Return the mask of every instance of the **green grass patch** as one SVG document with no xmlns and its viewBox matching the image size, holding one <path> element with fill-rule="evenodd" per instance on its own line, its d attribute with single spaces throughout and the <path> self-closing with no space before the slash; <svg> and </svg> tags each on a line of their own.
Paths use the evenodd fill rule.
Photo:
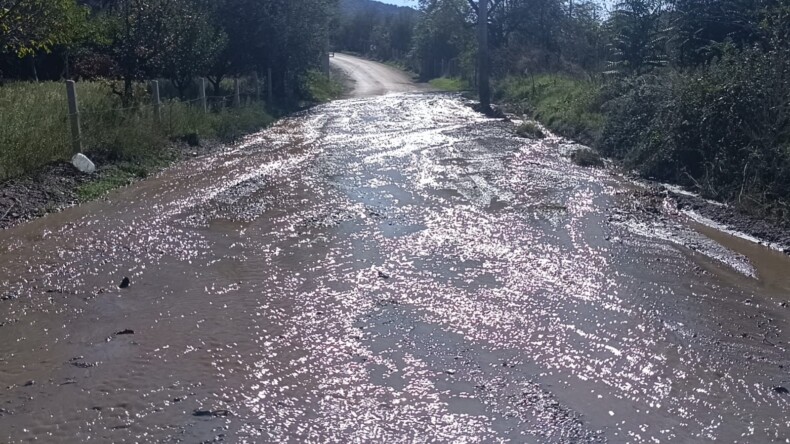
<svg viewBox="0 0 790 444">
<path fill-rule="evenodd" d="M 437 78 L 429 81 L 429 84 L 433 87 L 439 90 L 451 92 L 459 92 L 469 90 L 469 84 L 465 80 L 458 78 L 453 78 L 443 77 L 441 78 Z"/>
<path fill-rule="evenodd" d="M 171 164 L 177 157 L 173 150 L 161 150 L 134 162 L 122 162 L 110 165 L 101 169 L 96 175 L 94 180 L 80 185 L 76 190 L 78 198 L 82 201 L 92 200 L 102 196 L 114 189 L 129 185 L 137 180 L 144 179 Z"/>
<path fill-rule="evenodd" d="M 135 180 L 136 175 L 129 171 L 119 168 L 115 168 L 107 172 L 100 179 L 81 185 L 76 191 L 78 196 L 81 201 L 87 201 L 95 199 L 105 194 L 111 190 L 128 185 Z"/>
<path fill-rule="evenodd" d="M 304 84 L 308 97 L 312 102 L 324 103 L 340 97 L 344 93 L 344 88 L 342 83 L 316 70 L 312 70 L 305 75 Z"/>
<path fill-rule="evenodd" d="M 135 104 L 124 110 L 119 98 L 111 93 L 109 85 L 101 82 L 81 82 L 76 85 L 79 99 L 83 152 L 90 157 L 113 163 L 142 164 L 158 155 L 170 141 L 193 133 L 202 138 L 213 138 L 228 141 L 268 125 L 274 120 L 259 102 L 247 103 L 239 109 L 231 108 L 224 104 L 216 104 L 209 113 L 204 112 L 199 103 L 190 103 L 177 100 L 165 100 L 161 108 L 161 121 L 156 123 L 154 111 L 144 86 L 136 85 Z M 0 86 L 0 181 L 23 175 L 54 161 L 68 160 L 73 156 L 65 85 L 59 82 L 27 83 L 21 82 Z"/>
<path fill-rule="evenodd" d="M 593 144 L 599 137 L 604 124 L 604 117 L 601 112 L 600 87 L 593 83 L 564 76 L 547 74 L 534 77 L 508 77 L 495 85 L 495 99 L 515 106 L 517 111 L 532 115 L 548 128 L 564 136 L 572 138 L 586 144 Z"/>
</svg>

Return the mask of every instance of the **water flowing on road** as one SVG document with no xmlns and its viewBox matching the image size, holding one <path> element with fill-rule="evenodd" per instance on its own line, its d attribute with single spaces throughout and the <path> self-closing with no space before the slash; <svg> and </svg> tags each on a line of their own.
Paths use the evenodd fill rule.
<svg viewBox="0 0 790 444">
<path fill-rule="evenodd" d="M 788 279 L 776 272 L 769 286 L 747 259 L 692 229 L 682 215 L 668 211 L 659 217 L 635 210 L 634 185 L 606 170 L 576 167 L 566 156 L 577 146 L 554 136 L 538 141 L 515 137 L 512 123 L 483 117 L 458 96 L 398 89 L 399 93 L 371 97 L 369 91 L 292 116 L 228 149 L 185 162 L 105 198 L 0 233 L 0 442 L 88 442 L 435 442 L 594 443 L 786 442 L 790 436 L 790 397 L 779 388 L 789 386 Z M 350 70 L 384 69 L 356 59 Z M 117 287 L 125 276 L 131 278 L 129 288 Z M 780 254 L 771 264 L 787 267 Z"/>
</svg>

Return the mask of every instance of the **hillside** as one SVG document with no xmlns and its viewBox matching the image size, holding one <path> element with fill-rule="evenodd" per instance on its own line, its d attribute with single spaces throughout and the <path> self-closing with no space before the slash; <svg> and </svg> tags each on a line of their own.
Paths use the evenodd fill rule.
<svg viewBox="0 0 790 444">
<path fill-rule="evenodd" d="M 371 12 L 389 15 L 394 15 L 402 12 L 415 11 L 413 8 L 393 5 L 371 0 L 340 0 L 339 7 L 342 15 L 351 16 L 361 12 Z"/>
</svg>

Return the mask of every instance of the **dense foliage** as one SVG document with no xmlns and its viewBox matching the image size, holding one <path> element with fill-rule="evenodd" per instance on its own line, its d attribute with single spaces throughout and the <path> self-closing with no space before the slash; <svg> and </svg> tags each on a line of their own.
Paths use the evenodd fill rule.
<svg viewBox="0 0 790 444">
<path fill-rule="evenodd" d="M 207 76 L 217 89 L 226 76 L 257 73 L 263 76 L 272 68 L 275 94 L 287 99 L 299 91 L 302 77 L 311 69 L 320 68 L 328 46 L 330 22 L 338 0 L 307 0 L 293 1 L 271 0 L 0 0 L 0 78 L 56 80 L 64 78 L 117 80 L 116 92 L 129 102 L 134 92 L 133 83 L 144 79 L 167 78 L 182 95 L 196 77 Z"/>
<path fill-rule="evenodd" d="M 400 7 L 369 0 L 340 0 L 338 13 L 335 19 L 331 38 L 333 50 L 357 53 L 381 60 L 402 61 L 406 59 L 411 49 L 414 30 L 419 17 L 418 12 L 412 8 Z"/>
<path fill-rule="evenodd" d="M 790 222 L 790 4 L 785 0 L 620 0 L 613 3 L 582 0 L 488 0 L 495 8 L 489 17 L 489 48 L 499 99 L 515 103 L 561 133 L 584 140 L 646 176 L 683 184 L 701 193 L 773 218 Z M 476 46 L 474 5 L 482 0 L 421 0 L 422 18 L 416 29 L 413 54 L 425 77 L 456 76 L 474 80 Z"/>
</svg>

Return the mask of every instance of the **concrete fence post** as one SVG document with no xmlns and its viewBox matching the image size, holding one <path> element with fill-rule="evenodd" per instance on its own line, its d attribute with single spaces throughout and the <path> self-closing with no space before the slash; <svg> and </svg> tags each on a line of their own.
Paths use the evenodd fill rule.
<svg viewBox="0 0 790 444">
<path fill-rule="evenodd" d="M 155 80 L 151 82 L 152 98 L 152 103 L 154 110 L 154 115 L 156 123 L 161 123 L 161 104 L 159 86 L 159 82 Z"/>
<path fill-rule="evenodd" d="M 271 107 L 273 103 L 273 90 L 272 69 L 268 67 L 267 74 L 267 104 Z"/>
<path fill-rule="evenodd" d="M 205 113 L 209 112 L 208 111 L 208 106 L 206 92 L 206 79 L 201 77 L 200 82 L 200 97 L 202 106 Z"/>
<path fill-rule="evenodd" d="M 240 97 L 240 82 L 238 78 L 234 79 L 234 90 L 233 105 L 235 108 L 239 108 L 241 104 Z"/>
<path fill-rule="evenodd" d="M 325 51 L 325 52 L 322 57 L 322 68 L 324 73 L 328 78 L 331 74 L 330 65 L 330 55 L 328 51 Z"/>
<path fill-rule="evenodd" d="M 72 80 L 66 81 L 68 105 L 72 137 L 72 150 L 74 154 L 82 153 L 82 141 L 78 101 L 76 89 L 76 83 Z"/>
</svg>

